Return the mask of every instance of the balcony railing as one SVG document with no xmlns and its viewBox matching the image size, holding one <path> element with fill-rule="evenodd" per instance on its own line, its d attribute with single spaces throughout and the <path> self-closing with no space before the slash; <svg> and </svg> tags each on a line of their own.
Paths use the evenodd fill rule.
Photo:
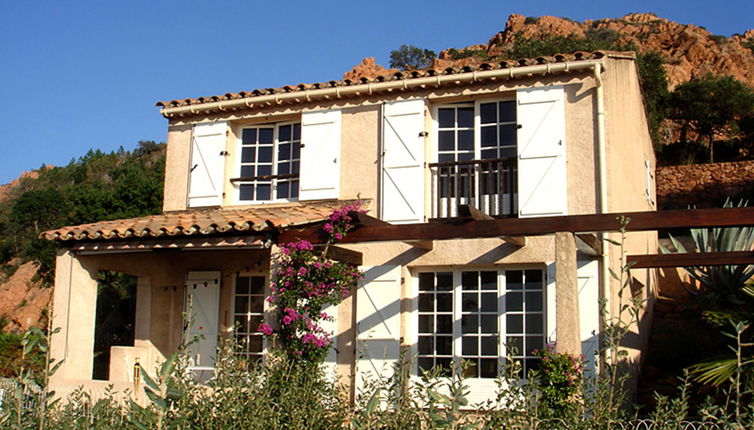
<svg viewBox="0 0 754 430">
<path fill-rule="evenodd" d="M 432 218 L 446 218 L 458 216 L 458 205 L 469 205 L 491 216 L 498 217 L 515 217 L 517 212 L 517 186 L 516 182 L 517 172 L 517 165 L 516 158 L 502 158 L 496 159 L 433 163 L 429 164 L 432 175 Z"/>
</svg>

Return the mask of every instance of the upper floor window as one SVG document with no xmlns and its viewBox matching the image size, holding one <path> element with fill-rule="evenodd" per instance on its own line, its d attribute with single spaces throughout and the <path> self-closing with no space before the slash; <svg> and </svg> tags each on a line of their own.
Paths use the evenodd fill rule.
<svg viewBox="0 0 754 430">
<path fill-rule="evenodd" d="M 437 112 L 438 138 L 438 162 L 463 161 L 504 158 L 516 157 L 517 128 L 516 107 L 516 100 L 486 102 L 466 103 L 438 107 Z"/>
<path fill-rule="evenodd" d="M 299 186 L 300 153 L 301 141 L 301 123 L 286 123 L 284 124 L 268 124 L 243 128 L 241 132 L 241 152 L 239 188 L 239 201 L 259 201 L 294 200 L 298 198 Z"/>
</svg>

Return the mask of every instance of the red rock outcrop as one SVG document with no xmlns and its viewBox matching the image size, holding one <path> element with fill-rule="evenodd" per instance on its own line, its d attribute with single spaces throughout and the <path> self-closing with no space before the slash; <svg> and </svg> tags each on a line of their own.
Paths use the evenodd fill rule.
<svg viewBox="0 0 754 430">
<path fill-rule="evenodd" d="M 33 326 L 39 326 L 45 323 L 43 310 L 48 306 L 52 293 L 52 288 L 43 288 L 41 284 L 32 280 L 38 269 L 31 261 L 20 265 L 14 273 L 3 282 L 0 282 L 0 315 L 11 320 L 4 330 L 23 331 Z"/>
<path fill-rule="evenodd" d="M 486 55 L 455 59 L 450 50 L 442 50 L 432 67 L 439 69 L 455 66 L 475 65 L 487 60 L 498 60 L 507 59 L 510 47 L 518 37 L 540 39 L 548 37 L 573 35 L 583 37 L 599 35 L 616 36 L 618 41 L 624 43 L 633 43 L 642 52 L 657 51 L 665 58 L 669 82 L 671 88 L 692 78 L 712 73 L 716 75 L 730 75 L 754 88 L 754 52 L 746 46 L 754 46 L 754 29 L 746 31 L 743 35 L 728 37 L 714 35 L 702 27 L 690 24 L 680 24 L 649 13 L 633 13 L 620 18 L 593 20 L 578 22 L 563 18 L 544 16 L 537 18 L 513 14 L 508 19 L 504 30 L 496 34 L 484 45 L 476 45 L 456 49 L 461 52 L 468 50 L 484 51 Z M 350 79 L 361 76 L 371 77 L 392 72 L 374 63 L 374 58 L 368 58 L 344 76 Z"/>
<path fill-rule="evenodd" d="M 374 79 L 378 76 L 388 75 L 400 71 L 397 69 L 387 69 L 380 65 L 375 63 L 375 57 L 368 57 L 363 59 L 361 63 L 357 65 L 351 70 L 345 73 L 343 79 L 355 81 L 362 77 L 370 79 Z"/>
</svg>

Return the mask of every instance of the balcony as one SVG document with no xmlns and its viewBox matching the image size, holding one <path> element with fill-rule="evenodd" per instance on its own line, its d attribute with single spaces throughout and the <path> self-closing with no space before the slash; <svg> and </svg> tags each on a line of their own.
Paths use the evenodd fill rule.
<svg viewBox="0 0 754 430">
<path fill-rule="evenodd" d="M 429 167 L 432 175 L 432 209 L 431 218 L 447 218 L 458 217 L 458 205 L 469 205 L 493 217 L 515 217 L 517 213 L 517 158 L 491 159 L 450 162 L 430 163 Z"/>
</svg>

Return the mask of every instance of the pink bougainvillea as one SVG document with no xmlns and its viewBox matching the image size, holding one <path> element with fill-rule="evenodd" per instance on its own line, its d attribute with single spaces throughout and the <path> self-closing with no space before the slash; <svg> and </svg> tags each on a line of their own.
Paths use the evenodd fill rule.
<svg viewBox="0 0 754 430">
<path fill-rule="evenodd" d="M 263 323 L 258 329 L 266 336 L 275 338 L 279 345 L 290 359 L 318 363 L 324 360 L 331 346 L 333 333 L 328 332 L 319 324 L 323 321 L 331 321 L 332 317 L 321 311 L 325 306 L 338 304 L 349 295 L 351 288 L 362 275 L 358 268 L 352 265 L 328 259 L 325 254 L 326 249 L 316 248 L 309 241 L 301 241 L 278 245 L 281 252 L 273 259 L 276 266 L 270 283 L 271 295 L 267 300 L 276 306 L 276 315 L 277 329 Z M 343 239 L 352 226 L 353 213 L 364 213 L 358 202 L 333 211 L 322 229 L 328 234 L 327 246 L 333 244 Z"/>
</svg>

